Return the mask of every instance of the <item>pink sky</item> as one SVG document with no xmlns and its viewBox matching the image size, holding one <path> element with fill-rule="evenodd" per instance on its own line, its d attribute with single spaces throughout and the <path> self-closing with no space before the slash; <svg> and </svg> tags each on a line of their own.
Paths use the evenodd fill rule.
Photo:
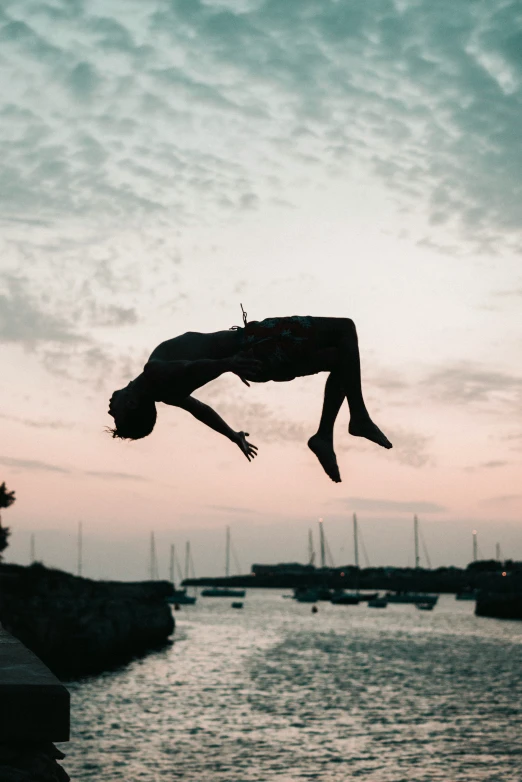
<svg viewBox="0 0 522 782">
<path fill-rule="evenodd" d="M 520 467 L 522 450 L 521 297 L 519 167 L 520 77 L 498 20 L 485 9 L 452 7 L 453 28 L 440 37 L 440 26 L 449 13 L 443 2 L 432 12 L 407 2 L 380 16 L 362 11 L 351 20 L 359 35 L 341 44 L 326 6 L 304 21 L 293 3 L 275 19 L 261 2 L 195 3 L 191 14 L 160 19 L 160 5 L 130 2 L 109 12 L 95 3 L 59 24 L 15 1 L 0 16 L 6 39 L 2 84 L 9 167 L 0 238 L 0 350 L 1 354 L 0 477 L 18 497 L 3 519 L 14 530 L 8 559 L 27 562 L 31 534 L 36 536 L 38 556 L 48 563 L 74 569 L 77 523 L 84 522 L 88 575 L 145 578 L 148 534 L 154 529 L 163 548 L 191 539 L 200 573 L 222 573 L 224 528 L 231 523 L 243 570 L 254 561 L 305 558 L 307 529 L 323 516 L 335 560 L 350 559 L 349 524 L 353 510 L 359 515 L 372 562 L 405 565 L 411 556 L 411 518 L 419 514 L 434 564 L 464 564 L 470 560 L 472 528 L 478 529 L 482 555 L 492 557 L 497 540 L 505 556 L 522 559 Z M 187 330 L 213 331 L 240 323 L 240 301 L 253 319 L 294 313 L 352 317 L 358 325 L 367 407 L 396 447 L 390 452 L 347 436 L 347 410 L 339 418 L 335 436 L 343 482 L 332 485 L 305 446 L 319 418 L 325 376 L 246 389 L 235 377 L 225 376 L 199 393 L 236 429 L 246 429 L 261 451 L 252 465 L 231 444 L 178 410 L 162 408 L 154 434 L 138 444 L 114 442 L 104 433 L 109 395 L 137 375 L 156 343 Z M 220 41 L 209 32 L 220 17 Z"/>
</svg>

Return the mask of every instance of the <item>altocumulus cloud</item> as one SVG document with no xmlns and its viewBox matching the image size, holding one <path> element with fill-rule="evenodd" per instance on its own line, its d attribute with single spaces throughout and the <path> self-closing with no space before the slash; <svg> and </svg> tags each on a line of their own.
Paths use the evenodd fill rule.
<svg viewBox="0 0 522 782">
<path fill-rule="evenodd" d="M 489 3 L 454 2 L 420 3 L 413 0 L 377 0 L 371 3 L 327 0 L 224 0 L 220 2 L 137 0 L 80 3 L 7 0 L 0 10 L 0 34 L 4 77 L 0 111 L 3 154 L 0 166 L 2 213 L 18 217 L 30 211 L 31 216 L 161 213 L 173 209 L 181 222 L 193 208 L 255 208 L 260 198 L 275 196 L 291 165 L 299 165 L 314 178 L 318 165 L 343 177 L 354 162 L 375 173 L 407 201 L 424 200 L 435 224 L 456 220 L 470 237 L 489 247 L 501 234 L 517 236 L 522 219 L 522 156 L 517 131 L 521 112 L 522 46 L 517 2 Z"/>
<path fill-rule="evenodd" d="M 41 342 L 80 342 L 83 338 L 77 334 L 71 322 L 66 318 L 47 312 L 30 290 L 26 280 L 12 276 L 6 275 L 0 285 L 0 342 L 21 342 L 27 344 L 33 344 Z"/>
<path fill-rule="evenodd" d="M 74 474 L 97 478 L 105 480 L 124 480 L 144 482 L 150 480 L 142 476 L 134 474 L 111 471 L 99 471 L 71 469 L 39 460 L 35 460 L 2 456 L 0 454 L 0 464 L 13 469 L 21 471 L 32 472 L 37 471 L 52 472 L 64 474 Z"/>
<path fill-rule="evenodd" d="M 481 505 L 489 507 L 490 506 L 495 506 L 499 504 L 504 505 L 514 503 L 520 505 L 522 498 L 522 494 L 512 494 L 508 495 L 503 495 L 486 498 L 480 501 Z"/>
<path fill-rule="evenodd" d="M 83 475 L 99 478 L 105 480 L 130 480 L 144 482 L 149 480 L 143 476 L 135 474 L 112 471 L 84 471 Z"/>
<path fill-rule="evenodd" d="M 6 420 L 14 422 L 33 428 L 43 429 L 47 428 L 52 429 L 69 429 L 76 425 L 75 424 L 57 420 L 42 419 L 40 420 L 24 418 L 19 416 L 0 413 L 0 418 Z"/>
<path fill-rule="evenodd" d="M 55 472 L 65 474 L 70 473 L 69 469 L 56 465 L 38 460 L 23 459 L 5 456 L 0 456 L 0 464 L 17 470 L 28 471 L 42 471 Z"/>
<path fill-rule="evenodd" d="M 440 368 L 430 373 L 423 383 L 433 398 L 443 402 L 449 402 L 453 404 L 474 404 L 489 405 L 492 412 L 498 413 L 499 402 L 502 406 L 501 412 L 505 413 L 506 409 L 518 415 L 522 410 L 522 376 L 490 368 L 477 362 L 467 362 L 457 363 Z"/>
<path fill-rule="evenodd" d="M 424 204 L 434 225 L 455 224 L 469 240 L 489 250 L 504 244 L 520 245 L 522 161 L 519 133 L 522 69 L 517 3 L 419 2 L 415 0 L 345 0 L 171 0 L 93 0 L 87 3 L 64 0 L 5 0 L 0 6 L 1 89 L 0 94 L 0 215 L 5 228 L 1 259 L 9 264 L 11 278 L 0 290 L 0 339 L 41 348 L 49 369 L 73 377 L 87 377 L 95 364 L 102 380 L 116 361 L 106 329 L 132 327 L 138 320 L 138 302 L 142 312 L 174 286 L 182 298 L 183 282 L 173 267 L 178 230 L 223 216 L 238 215 L 268 201 L 291 202 L 296 180 L 314 182 L 334 177 L 346 179 L 354 172 L 380 178 L 406 206 Z M 424 445 L 413 441 L 402 452 L 410 463 L 422 464 Z M 297 423 L 287 427 L 286 439 L 302 439 L 302 427 Z M 281 427 L 266 418 L 267 438 Z"/>
</svg>

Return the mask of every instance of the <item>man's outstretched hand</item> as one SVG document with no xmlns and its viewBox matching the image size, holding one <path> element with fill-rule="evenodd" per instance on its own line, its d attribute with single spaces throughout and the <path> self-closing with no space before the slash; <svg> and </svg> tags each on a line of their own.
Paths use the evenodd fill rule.
<svg viewBox="0 0 522 782">
<path fill-rule="evenodd" d="M 245 438 L 249 436 L 249 433 L 240 431 L 240 432 L 235 433 L 234 441 L 250 462 L 257 454 L 258 447 L 248 442 Z"/>
<path fill-rule="evenodd" d="M 255 380 L 262 368 L 262 362 L 245 353 L 240 353 L 233 356 L 229 359 L 229 371 L 239 376 L 243 383 L 249 386 L 248 380 L 256 381 Z"/>
</svg>

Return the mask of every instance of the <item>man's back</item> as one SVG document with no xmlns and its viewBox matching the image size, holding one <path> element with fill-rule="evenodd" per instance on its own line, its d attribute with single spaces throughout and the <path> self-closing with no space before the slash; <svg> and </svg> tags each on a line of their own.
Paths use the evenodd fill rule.
<svg viewBox="0 0 522 782">
<path fill-rule="evenodd" d="M 233 355 L 241 349 L 241 340 L 238 331 L 227 330 L 210 333 L 188 332 L 164 342 L 157 346 L 152 353 L 149 360 L 173 361 L 178 360 L 217 359 Z"/>
</svg>

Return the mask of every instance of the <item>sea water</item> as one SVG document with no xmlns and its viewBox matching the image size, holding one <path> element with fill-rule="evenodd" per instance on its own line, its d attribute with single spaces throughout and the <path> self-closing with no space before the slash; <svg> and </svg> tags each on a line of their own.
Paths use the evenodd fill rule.
<svg viewBox="0 0 522 782">
<path fill-rule="evenodd" d="M 318 603 L 318 613 L 312 613 L 310 605 L 283 598 L 282 591 L 254 590 L 248 592 L 242 610 L 232 609 L 230 599 L 198 598 L 197 604 L 175 612 L 177 623 L 174 644 L 116 671 L 69 684 L 72 700 L 72 742 L 59 746 L 67 755 L 63 764 L 74 782 L 86 780 L 164 782 L 177 779 L 195 782 L 293 782 L 297 780 L 395 782 L 520 782 L 522 775 L 522 623 L 474 617 L 474 603 L 456 601 L 453 596 L 443 596 L 432 612 L 420 611 L 413 605 L 389 605 L 386 609 Z"/>
</svg>

